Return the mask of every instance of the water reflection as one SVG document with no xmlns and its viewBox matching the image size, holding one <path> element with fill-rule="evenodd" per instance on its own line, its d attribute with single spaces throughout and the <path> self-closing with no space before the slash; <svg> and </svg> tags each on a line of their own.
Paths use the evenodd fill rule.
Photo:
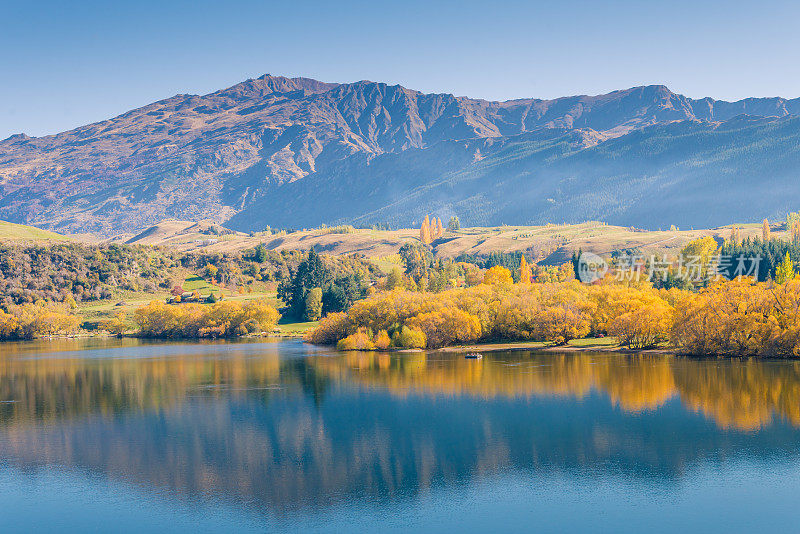
<svg viewBox="0 0 800 534">
<path fill-rule="evenodd" d="M 719 427 L 752 430 L 769 425 L 776 417 L 787 420 L 796 426 L 800 425 L 800 362 L 750 359 L 742 360 L 702 360 L 656 355 L 602 355 L 586 353 L 553 354 L 515 351 L 495 354 L 478 361 L 437 354 L 416 353 L 401 356 L 368 352 L 346 354 L 337 358 L 313 358 L 312 365 L 337 381 L 354 381 L 366 385 L 379 385 L 398 395 L 418 393 L 495 397 L 562 396 L 581 398 L 593 391 L 602 392 L 624 411 L 633 413 L 657 408 L 677 396 L 686 407 L 702 413 L 716 421 Z"/>
<path fill-rule="evenodd" d="M 150 345 L 124 341 L 123 345 L 63 346 L 6 345 L 0 358 L 0 459 L 25 468 L 54 465 L 82 469 L 151 488 L 168 489 L 176 495 L 220 495 L 276 513 L 361 498 L 384 501 L 410 497 L 437 485 L 458 484 L 508 470 L 530 473 L 612 473 L 626 477 L 677 481 L 696 462 L 746 455 L 757 458 L 796 457 L 800 430 L 800 364 L 786 361 L 730 360 L 714 361 L 667 357 L 513 352 L 490 354 L 477 362 L 446 354 L 329 353 L 295 343 Z"/>
</svg>

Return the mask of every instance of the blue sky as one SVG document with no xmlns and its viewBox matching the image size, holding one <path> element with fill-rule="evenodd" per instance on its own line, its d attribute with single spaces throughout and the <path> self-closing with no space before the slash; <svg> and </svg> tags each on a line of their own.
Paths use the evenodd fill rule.
<svg viewBox="0 0 800 534">
<path fill-rule="evenodd" d="M 305 1 L 301 2 L 126 0 L 98 1 L 0 0 L 0 140 L 17 131 L 40 136 L 100 120 L 178 93 L 206 93 L 264 73 L 311 77 L 327 81 L 347 82 L 365 79 L 395 83 L 427 92 L 444 92 L 490 99 L 596 94 L 637 85 L 662 83 L 687 96 L 735 99 L 751 96 L 800 96 L 800 33 L 796 28 L 800 15 L 800 3 L 787 1 L 603 1 L 495 2 L 464 0 L 457 2 L 416 1 L 392 2 Z"/>
</svg>

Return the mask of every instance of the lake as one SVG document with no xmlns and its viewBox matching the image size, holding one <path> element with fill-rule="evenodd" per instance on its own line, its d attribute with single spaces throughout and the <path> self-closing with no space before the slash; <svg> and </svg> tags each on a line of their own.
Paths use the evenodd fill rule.
<svg viewBox="0 0 800 534">
<path fill-rule="evenodd" d="M 99 339 L 0 344 L 0 532 L 123 532 L 409 532 L 552 532 L 797 531 L 800 517 L 800 362 L 755 360 L 701 360 L 669 356 L 511 351 L 488 353 L 479 361 L 448 353 L 341 353 L 292 341 L 187 344 Z"/>
</svg>

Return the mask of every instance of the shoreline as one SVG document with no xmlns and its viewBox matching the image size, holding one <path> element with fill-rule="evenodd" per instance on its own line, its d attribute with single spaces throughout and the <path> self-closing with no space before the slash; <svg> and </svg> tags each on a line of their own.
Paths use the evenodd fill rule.
<svg viewBox="0 0 800 534">
<path fill-rule="evenodd" d="M 412 349 L 392 348 L 384 350 L 338 351 L 334 345 L 317 345 L 303 341 L 302 334 L 291 332 L 271 332 L 258 335 L 252 335 L 216 338 L 164 338 L 142 337 L 131 335 L 118 336 L 113 334 L 97 333 L 83 333 L 64 335 L 45 336 L 24 340 L 0 340 L 0 348 L 5 344 L 54 341 L 101 339 L 137 340 L 153 343 L 177 343 L 254 341 L 271 339 L 276 340 L 295 340 L 314 347 L 324 347 L 336 352 L 366 352 L 411 354 L 423 352 L 427 353 L 458 354 L 470 352 L 493 353 L 512 351 L 530 351 L 552 353 L 571 353 L 586 352 L 611 354 L 676 356 L 703 359 L 720 359 L 753 358 L 761 360 L 798 360 L 799 358 L 753 355 L 712 354 L 702 355 L 682 353 L 675 349 L 667 347 L 644 349 L 625 348 L 611 338 L 599 338 L 604 341 L 592 342 L 598 338 L 587 338 L 572 340 L 572 344 L 554 345 L 543 342 L 521 341 L 507 341 L 448 346 L 434 349 Z"/>
<path fill-rule="evenodd" d="M 456 353 L 473 351 L 478 352 L 502 352 L 512 350 L 522 350 L 546 352 L 599 352 L 625 354 L 651 354 L 674 355 L 680 354 L 674 349 L 667 348 L 637 349 L 627 348 L 618 344 L 600 343 L 581 345 L 553 345 L 540 342 L 491 342 L 483 344 L 479 344 L 452 346 L 436 349 L 432 352 Z"/>
</svg>

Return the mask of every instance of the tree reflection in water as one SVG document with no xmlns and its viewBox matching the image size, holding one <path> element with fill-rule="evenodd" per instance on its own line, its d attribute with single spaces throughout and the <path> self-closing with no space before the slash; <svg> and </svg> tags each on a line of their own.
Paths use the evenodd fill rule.
<svg viewBox="0 0 800 534">
<path fill-rule="evenodd" d="M 211 494 L 246 500 L 278 513 L 305 506 L 320 507 L 350 498 L 389 499 L 413 495 L 428 487 L 472 480 L 509 469 L 537 475 L 557 471 L 613 473 L 628 477 L 658 477 L 672 482 L 698 462 L 744 454 L 796 456 L 800 419 L 800 363 L 752 360 L 697 360 L 667 356 L 512 352 L 490 353 L 477 361 L 446 353 L 328 353 L 294 342 L 248 344 L 148 345 L 127 341 L 81 350 L 81 345 L 8 345 L 0 357 L 0 458 L 24 467 L 51 465 L 79 468 L 150 487 L 167 488 L 177 495 Z"/>
</svg>

